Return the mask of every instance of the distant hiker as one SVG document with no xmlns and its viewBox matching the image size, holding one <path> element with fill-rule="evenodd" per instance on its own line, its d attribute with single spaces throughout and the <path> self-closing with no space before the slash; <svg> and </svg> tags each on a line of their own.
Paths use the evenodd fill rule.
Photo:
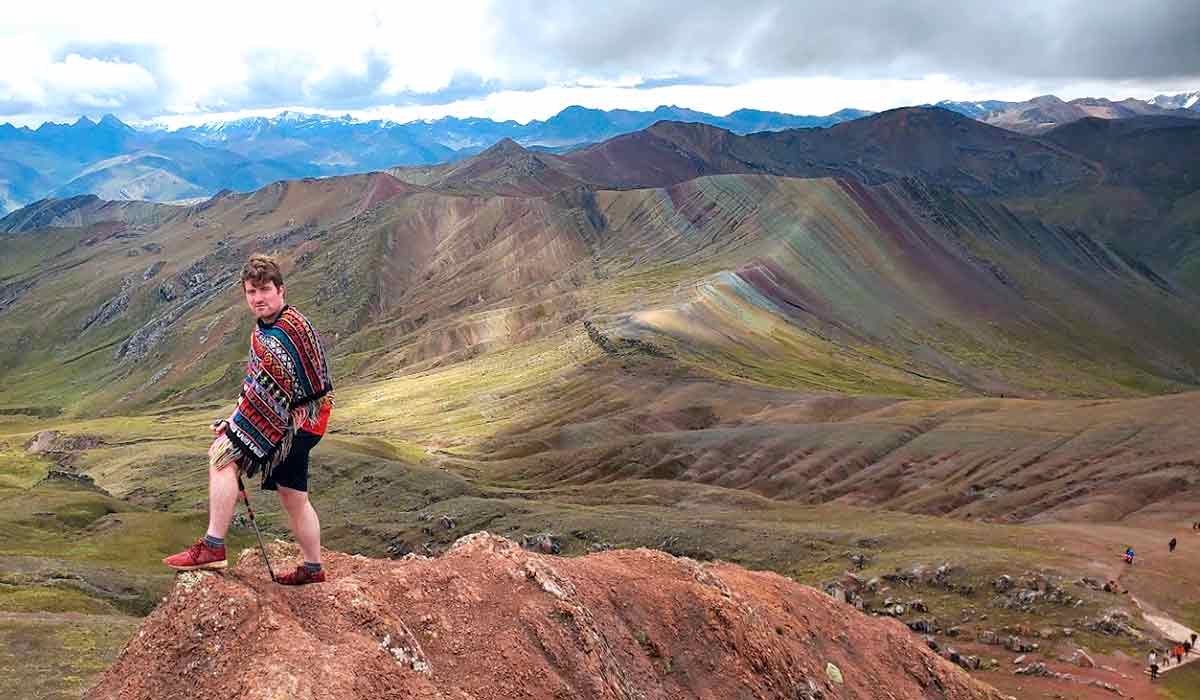
<svg viewBox="0 0 1200 700">
<path fill-rule="evenodd" d="M 1193 649 L 1197 649 L 1197 641 L 1198 635 L 1195 633 L 1191 633 L 1190 638 L 1191 644 Z M 1197 650 L 1200 651 L 1200 649 Z"/>
<path fill-rule="evenodd" d="M 1125 564 L 1131 565 L 1134 563 L 1135 553 L 1131 547 L 1127 547 L 1124 554 Z"/>
<path fill-rule="evenodd" d="M 1154 651 L 1150 651 L 1148 658 L 1148 663 L 1150 674 L 1152 679 L 1157 679 L 1159 666 L 1158 663 L 1158 654 Z"/>
<path fill-rule="evenodd" d="M 168 566 L 180 570 L 225 568 L 226 564 L 225 538 L 238 496 L 238 471 L 249 477 L 262 470 L 261 489 L 276 490 L 304 557 L 304 565 L 275 579 L 283 585 L 299 585 L 326 581 L 321 562 L 319 519 L 308 498 L 309 453 L 323 437 L 333 404 L 332 383 L 320 337 L 306 318 L 283 300 L 286 290 L 278 263 L 270 255 L 252 255 L 241 272 L 243 297 L 257 321 L 251 335 L 247 371 L 236 406 L 229 418 L 215 422 L 211 428 L 216 437 L 209 450 L 209 523 L 206 535 L 184 551 L 163 560 Z"/>
<path fill-rule="evenodd" d="M 1174 537 L 1172 537 L 1168 544 L 1169 546 L 1169 552 L 1173 553 L 1176 547 L 1177 543 L 1177 539 Z"/>
<path fill-rule="evenodd" d="M 1181 664 L 1185 653 L 1182 644 L 1177 644 L 1171 649 L 1171 654 L 1175 657 L 1176 665 Z"/>
<path fill-rule="evenodd" d="M 1184 650 L 1184 655 L 1186 656 L 1191 653 L 1192 647 L 1192 642 L 1189 640 L 1185 640 L 1182 645 Z"/>
</svg>

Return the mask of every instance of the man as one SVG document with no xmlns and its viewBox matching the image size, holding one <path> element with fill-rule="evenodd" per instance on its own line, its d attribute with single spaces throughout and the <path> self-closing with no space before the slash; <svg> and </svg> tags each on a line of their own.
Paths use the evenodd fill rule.
<svg viewBox="0 0 1200 700">
<path fill-rule="evenodd" d="M 1177 540 L 1174 536 L 1169 541 L 1168 546 L 1169 544 L 1169 552 L 1172 553 L 1174 552 L 1177 545 Z"/>
<path fill-rule="evenodd" d="M 1152 650 L 1149 654 L 1148 659 L 1148 663 L 1151 679 L 1153 680 L 1157 679 L 1159 667 L 1158 662 L 1158 656 L 1156 652 Z"/>
<path fill-rule="evenodd" d="M 179 570 L 224 568 L 227 564 L 224 542 L 238 496 L 237 468 L 250 476 L 260 470 L 264 473 L 261 488 L 276 491 L 304 557 L 304 564 L 276 579 L 283 585 L 299 585 L 326 581 L 321 562 L 319 519 L 308 498 L 309 453 L 324 434 L 332 406 L 332 385 L 320 338 L 306 318 L 283 300 L 286 290 L 278 263 L 270 256 L 253 254 L 244 267 L 241 276 L 245 301 L 257 320 L 251 336 L 249 361 L 238 404 L 228 419 L 216 422 L 212 427 L 216 438 L 209 452 L 209 524 L 205 536 L 183 552 L 164 559 L 165 564 Z"/>
</svg>

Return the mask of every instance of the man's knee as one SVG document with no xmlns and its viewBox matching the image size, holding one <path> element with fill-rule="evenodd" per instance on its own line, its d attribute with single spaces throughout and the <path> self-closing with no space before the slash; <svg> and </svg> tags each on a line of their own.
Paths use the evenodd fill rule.
<svg viewBox="0 0 1200 700">
<path fill-rule="evenodd" d="M 308 493 L 306 492 L 280 486 L 278 488 L 278 493 L 282 506 L 289 511 L 304 508 L 308 502 Z"/>
</svg>

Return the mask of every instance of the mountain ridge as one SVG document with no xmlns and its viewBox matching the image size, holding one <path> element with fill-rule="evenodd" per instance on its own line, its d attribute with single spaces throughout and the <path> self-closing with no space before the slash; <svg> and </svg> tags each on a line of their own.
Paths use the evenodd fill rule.
<svg viewBox="0 0 1200 700">
<path fill-rule="evenodd" d="M 503 138 L 511 138 L 535 150 L 560 153 L 649 127 L 662 119 L 706 123 L 741 134 L 794 128 L 825 127 L 868 116 L 871 112 L 846 108 L 820 118 L 744 108 L 719 116 L 666 104 L 649 111 L 591 109 L 573 105 L 547 119 L 527 122 L 448 117 L 398 123 L 385 120 L 360 121 L 348 116 L 337 117 L 284 111 L 272 118 L 253 117 L 168 130 L 133 128 L 109 113 L 94 122 L 83 117 L 70 124 L 46 122 L 35 129 L 0 124 L 0 214 L 49 195 L 90 191 L 163 201 L 206 195 L 223 188 L 252 189 L 279 178 L 346 174 L 409 165 L 433 165 L 473 156 Z M 183 139 L 207 146 L 217 157 L 241 162 L 233 176 L 206 157 L 179 157 L 164 163 L 113 169 L 104 176 L 80 181 L 81 172 L 106 159 L 148 149 L 165 138 Z M 1191 111 L 1172 106 L 1189 104 L 1187 94 L 1146 101 L 1075 100 L 1063 104 L 1068 120 L 1090 115 L 1126 116 L 1146 112 L 1200 115 L 1193 101 Z M 960 103 L 945 101 L 940 105 L 1000 126 L 1039 133 L 1061 122 L 1038 121 L 1030 128 L 1014 102 Z M 72 180 L 74 189 L 62 189 Z"/>
</svg>

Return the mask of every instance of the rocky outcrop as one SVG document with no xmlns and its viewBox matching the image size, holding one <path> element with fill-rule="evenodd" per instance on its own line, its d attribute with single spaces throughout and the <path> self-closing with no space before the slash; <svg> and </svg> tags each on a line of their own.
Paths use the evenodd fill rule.
<svg viewBox="0 0 1200 700">
<path fill-rule="evenodd" d="M 184 697 L 194 700 L 238 698 L 445 698 L 485 700 L 506 698 L 797 698 L 998 699 L 1002 696 L 930 651 L 898 621 L 869 618 L 817 591 L 772 573 L 753 572 L 725 563 L 705 564 L 651 550 L 617 550 L 568 559 L 530 552 L 505 539 L 478 532 L 461 539 L 444 555 L 432 559 L 410 555 L 396 562 L 328 552 L 328 583 L 288 589 L 270 583 L 257 550 L 246 550 L 226 573 L 185 573 L 85 698 L 89 700 Z M 269 544 L 276 570 L 296 562 L 297 552 L 290 544 Z"/>
<path fill-rule="evenodd" d="M 45 454 L 66 453 L 98 447 L 105 443 L 102 437 L 91 435 L 69 435 L 53 430 L 39 431 L 25 446 L 28 453 L 36 454 Z"/>
</svg>

